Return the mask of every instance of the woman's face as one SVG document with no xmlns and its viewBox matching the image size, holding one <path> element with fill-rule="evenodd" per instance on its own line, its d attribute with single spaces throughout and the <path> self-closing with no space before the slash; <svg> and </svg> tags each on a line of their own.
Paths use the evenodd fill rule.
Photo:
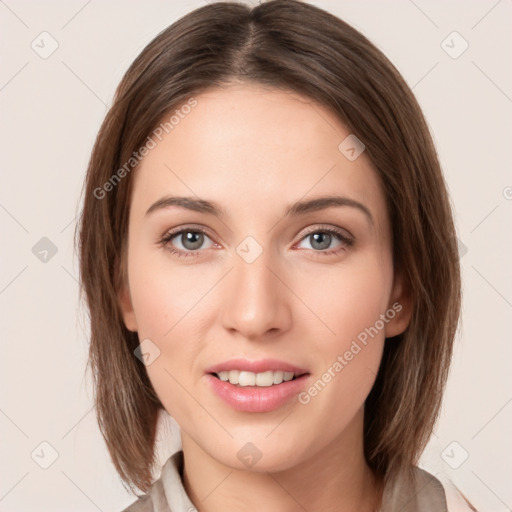
<svg viewBox="0 0 512 512">
<path fill-rule="evenodd" d="M 165 408 L 181 427 L 182 435 L 216 460 L 234 468 L 274 471 L 289 468 L 338 443 L 361 438 L 364 401 L 372 388 L 380 363 L 385 338 L 403 332 L 407 323 L 400 282 L 393 272 L 391 230 L 383 192 L 376 173 L 361 146 L 329 110 L 294 93 L 246 85 L 212 89 L 196 97 L 197 105 L 180 111 L 179 121 L 157 138 L 135 173 L 129 223 L 127 282 L 120 296 L 126 328 L 138 333 L 149 379 Z"/>
</svg>

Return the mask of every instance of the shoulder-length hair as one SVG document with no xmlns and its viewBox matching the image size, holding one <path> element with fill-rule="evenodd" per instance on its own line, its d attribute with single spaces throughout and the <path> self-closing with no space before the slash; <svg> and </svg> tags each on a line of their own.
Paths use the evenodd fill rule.
<svg viewBox="0 0 512 512">
<path fill-rule="evenodd" d="M 219 2 L 196 9 L 171 25 L 150 42 L 129 68 L 116 91 L 113 102 L 97 136 L 87 170 L 83 208 L 77 227 L 80 265 L 81 295 L 85 293 L 91 326 L 89 362 L 93 376 L 98 423 L 113 462 L 124 483 L 148 492 L 156 462 L 155 447 L 157 419 L 162 405 L 150 383 L 144 364 L 133 354 L 139 343 L 137 334 L 125 329 L 117 294 L 126 277 L 127 226 L 133 177 L 138 159 L 134 157 L 165 116 L 170 116 L 179 106 L 211 87 L 236 82 L 249 82 L 296 92 L 330 109 L 365 144 L 365 151 L 381 179 L 392 227 L 394 268 L 402 275 L 412 303 L 412 317 L 404 333 L 386 342 L 377 379 L 365 403 L 364 450 L 369 467 L 386 480 L 409 473 L 426 445 L 438 417 L 452 353 L 461 300 L 458 248 L 448 194 L 431 136 L 417 100 L 395 67 L 367 38 L 339 18 L 319 8 L 296 0 L 273 0 L 252 8 L 241 3 Z"/>
</svg>

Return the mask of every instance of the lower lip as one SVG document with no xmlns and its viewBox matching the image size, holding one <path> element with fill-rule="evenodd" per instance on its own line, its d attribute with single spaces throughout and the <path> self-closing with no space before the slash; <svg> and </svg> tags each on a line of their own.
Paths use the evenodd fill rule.
<svg viewBox="0 0 512 512">
<path fill-rule="evenodd" d="M 208 373 L 205 377 L 212 390 L 226 403 L 238 411 L 253 412 L 267 412 L 275 410 L 282 406 L 293 397 L 300 393 L 305 386 L 309 374 L 305 374 L 293 380 L 284 382 L 280 384 L 266 387 L 248 386 L 241 386 L 233 385 L 227 381 L 223 381 Z"/>
</svg>

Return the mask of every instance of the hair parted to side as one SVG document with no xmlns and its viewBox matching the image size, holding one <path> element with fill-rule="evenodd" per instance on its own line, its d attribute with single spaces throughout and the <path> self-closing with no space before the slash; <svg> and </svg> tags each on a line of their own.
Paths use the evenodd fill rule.
<svg viewBox="0 0 512 512">
<path fill-rule="evenodd" d="M 130 489 L 150 490 L 155 462 L 154 450 L 158 412 L 163 408 L 150 383 L 144 365 L 133 354 L 140 342 L 136 334 L 125 329 L 116 293 L 125 280 L 128 218 L 134 168 L 100 198 L 96 192 L 125 164 L 169 112 L 209 88 L 236 82 L 250 82 L 297 92 L 329 108 L 366 146 L 365 151 L 378 173 L 385 193 L 392 228 L 394 267 L 402 275 L 413 305 L 412 320 L 404 333 L 386 341 L 380 371 L 365 404 L 364 445 L 366 460 L 374 471 L 387 480 L 410 474 L 410 466 L 416 463 L 431 434 L 437 418 L 448 373 L 461 302 L 459 257 L 449 198 L 432 138 L 414 95 L 392 63 L 358 31 L 325 10 L 294 0 L 271 0 L 253 8 L 234 2 L 218 2 L 196 9 L 171 25 L 150 42 L 129 68 L 118 87 L 112 105 L 102 125 L 93 148 L 84 185 L 84 204 L 75 234 L 79 252 L 81 293 L 85 294 L 91 329 L 89 362 L 93 376 L 98 423 L 117 471 Z"/>
</svg>

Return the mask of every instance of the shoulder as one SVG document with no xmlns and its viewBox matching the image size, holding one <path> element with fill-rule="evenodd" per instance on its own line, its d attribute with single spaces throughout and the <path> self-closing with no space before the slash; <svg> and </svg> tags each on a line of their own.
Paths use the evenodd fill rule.
<svg viewBox="0 0 512 512">
<path fill-rule="evenodd" d="M 169 507 L 162 480 L 162 478 L 160 478 L 153 483 L 149 493 L 139 497 L 138 499 L 126 508 L 120 512 L 171 512 Z"/>
<path fill-rule="evenodd" d="M 388 482 L 384 490 L 381 512 L 394 512 L 398 510 L 405 512 L 467 512 L 476 511 L 451 482 L 441 482 L 442 476 L 437 478 L 438 472 L 434 475 L 417 466 L 411 466 L 408 471 L 396 476 L 393 480 Z"/>
<path fill-rule="evenodd" d="M 454 484 L 445 476 L 436 474 L 435 476 L 427 471 L 417 467 L 414 468 L 417 479 L 416 489 L 420 494 L 424 494 L 425 503 L 432 498 L 437 499 L 443 496 L 444 505 L 447 512 L 478 512 L 477 510 Z"/>
<path fill-rule="evenodd" d="M 134 502 L 120 512 L 154 512 L 153 502 L 150 495 L 146 493 L 146 495 L 139 497 L 137 501 Z"/>
<path fill-rule="evenodd" d="M 136 501 L 120 512 L 171 512 L 163 484 L 162 478 L 161 476 L 158 480 L 154 481 L 148 493 L 142 496 Z"/>
<path fill-rule="evenodd" d="M 183 453 L 180 449 L 172 455 L 167 461 L 162 468 L 160 478 L 153 482 L 148 494 L 141 496 L 134 502 L 121 512 L 194 512 L 198 512 L 187 495 L 182 481 Z"/>
<path fill-rule="evenodd" d="M 380 512 L 395 512 L 399 510 L 402 512 L 428 512 L 432 511 L 441 512 L 447 512 L 445 494 L 442 484 L 435 476 L 424 470 L 416 466 L 411 466 L 401 472 L 394 475 L 387 480 L 384 488 Z"/>
<path fill-rule="evenodd" d="M 448 512 L 478 512 L 478 510 L 473 506 L 462 492 L 449 480 L 443 481 L 443 487 L 445 492 Z"/>
</svg>

